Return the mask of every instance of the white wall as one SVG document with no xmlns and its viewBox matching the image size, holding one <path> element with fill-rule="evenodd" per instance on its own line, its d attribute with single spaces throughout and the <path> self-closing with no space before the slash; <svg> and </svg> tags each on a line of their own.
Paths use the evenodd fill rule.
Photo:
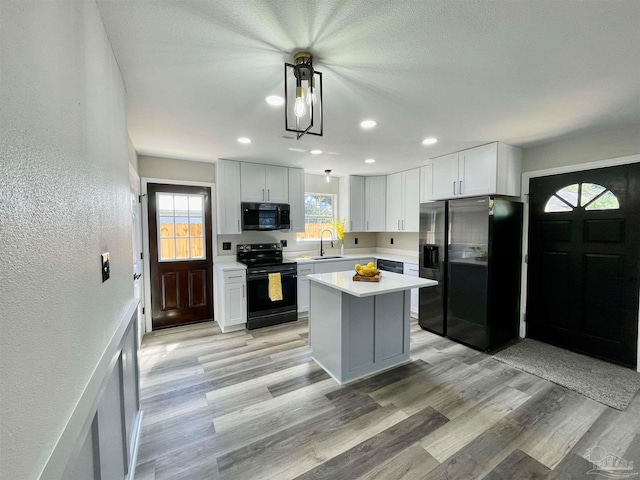
<svg viewBox="0 0 640 480">
<path fill-rule="evenodd" d="M 139 155 L 138 162 L 139 167 L 138 172 L 141 177 L 189 181 L 196 181 L 214 183 L 215 179 L 215 165 L 211 163 L 199 162 L 149 156 Z"/>
<path fill-rule="evenodd" d="M 0 179 L 0 275 L 2 314 L 0 321 L 0 389 L 1 397 L 0 430 L 0 479 L 37 479 L 118 324 L 133 297 L 128 167 L 129 159 L 123 82 L 95 3 L 90 0 L 45 2 L 4 0 L 0 5 L 0 132 Z M 101 283 L 100 254 L 105 250 L 111 253 L 111 280 Z"/>
<path fill-rule="evenodd" d="M 579 164 L 626 156 L 640 153 L 640 124 L 636 124 L 612 129 L 580 133 L 541 145 L 523 149 L 523 172 L 541 170 L 555 167 Z"/>
<path fill-rule="evenodd" d="M 139 166 L 139 162 L 138 155 L 136 151 L 134 146 L 129 137 L 127 137 L 128 142 L 129 162 L 133 167 L 136 172 L 138 172 Z"/>
</svg>

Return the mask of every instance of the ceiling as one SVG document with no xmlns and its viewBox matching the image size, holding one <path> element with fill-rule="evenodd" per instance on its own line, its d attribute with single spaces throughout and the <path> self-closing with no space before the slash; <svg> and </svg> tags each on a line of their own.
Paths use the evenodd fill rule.
<svg viewBox="0 0 640 480">
<path fill-rule="evenodd" d="M 170 1 L 148 0 L 98 0 L 98 6 L 126 84 L 129 133 L 138 154 L 211 162 L 223 158 L 304 167 L 309 173 L 332 169 L 335 174 L 385 174 L 421 165 L 429 158 L 496 140 L 523 147 L 546 142 L 580 131 L 613 127 L 640 122 L 640 1 L 622 1 L 497 1 L 321 0 L 312 1 L 250 0 Z M 283 107 L 272 107 L 263 100 L 267 95 L 283 94 L 283 65 L 296 50 L 309 50 L 314 56 L 314 66 L 323 73 L 325 136 L 305 136 L 299 140 L 285 138 Z M 378 120 L 377 127 L 366 132 L 358 124 L 368 118 Z M 440 142 L 429 147 L 421 144 L 424 137 L 437 137 Z M 235 141 L 241 135 L 253 139 L 248 146 Z M 310 155 L 312 148 L 324 151 L 322 155 Z M 375 164 L 364 164 L 366 158 L 376 158 Z"/>
</svg>

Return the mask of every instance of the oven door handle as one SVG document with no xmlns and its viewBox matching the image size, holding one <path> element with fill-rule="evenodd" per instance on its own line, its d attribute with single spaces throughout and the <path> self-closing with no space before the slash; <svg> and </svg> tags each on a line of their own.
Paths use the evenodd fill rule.
<svg viewBox="0 0 640 480">
<path fill-rule="evenodd" d="M 247 276 L 247 280 L 248 282 L 255 281 L 264 280 L 268 279 L 268 274 L 251 274 Z M 297 273 L 292 273 L 294 274 L 281 274 L 282 279 L 283 278 L 297 278 Z M 274 272 L 272 273 L 276 273 L 278 272 Z"/>
</svg>

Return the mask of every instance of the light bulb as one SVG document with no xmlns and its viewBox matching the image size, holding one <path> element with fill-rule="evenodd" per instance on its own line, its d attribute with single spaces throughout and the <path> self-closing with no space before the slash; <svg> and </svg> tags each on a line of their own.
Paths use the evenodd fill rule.
<svg viewBox="0 0 640 480">
<path fill-rule="evenodd" d="M 309 106 L 314 105 L 316 104 L 317 100 L 316 94 L 315 91 L 315 78 L 313 77 L 308 82 L 309 86 L 308 93 L 306 101 Z"/>
<path fill-rule="evenodd" d="M 330 183 L 330 178 L 329 174 L 327 174 L 325 179 L 327 183 Z"/>
<path fill-rule="evenodd" d="M 306 108 L 304 98 L 304 92 L 302 87 L 296 87 L 296 98 L 294 108 L 294 113 L 296 117 L 300 117 L 304 116 L 306 112 Z"/>
</svg>

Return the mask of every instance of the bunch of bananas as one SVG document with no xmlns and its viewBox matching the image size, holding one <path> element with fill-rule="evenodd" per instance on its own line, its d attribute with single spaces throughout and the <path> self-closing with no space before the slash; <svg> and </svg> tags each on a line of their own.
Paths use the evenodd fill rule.
<svg viewBox="0 0 640 480">
<path fill-rule="evenodd" d="M 356 272 L 361 276 L 372 277 L 379 273 L 379 270 L 375 267 L 373 262 L 369 262 L 368 264 L 363 266 L 359 264 L 356 264 L 355 267 Z"/>
</svg>

